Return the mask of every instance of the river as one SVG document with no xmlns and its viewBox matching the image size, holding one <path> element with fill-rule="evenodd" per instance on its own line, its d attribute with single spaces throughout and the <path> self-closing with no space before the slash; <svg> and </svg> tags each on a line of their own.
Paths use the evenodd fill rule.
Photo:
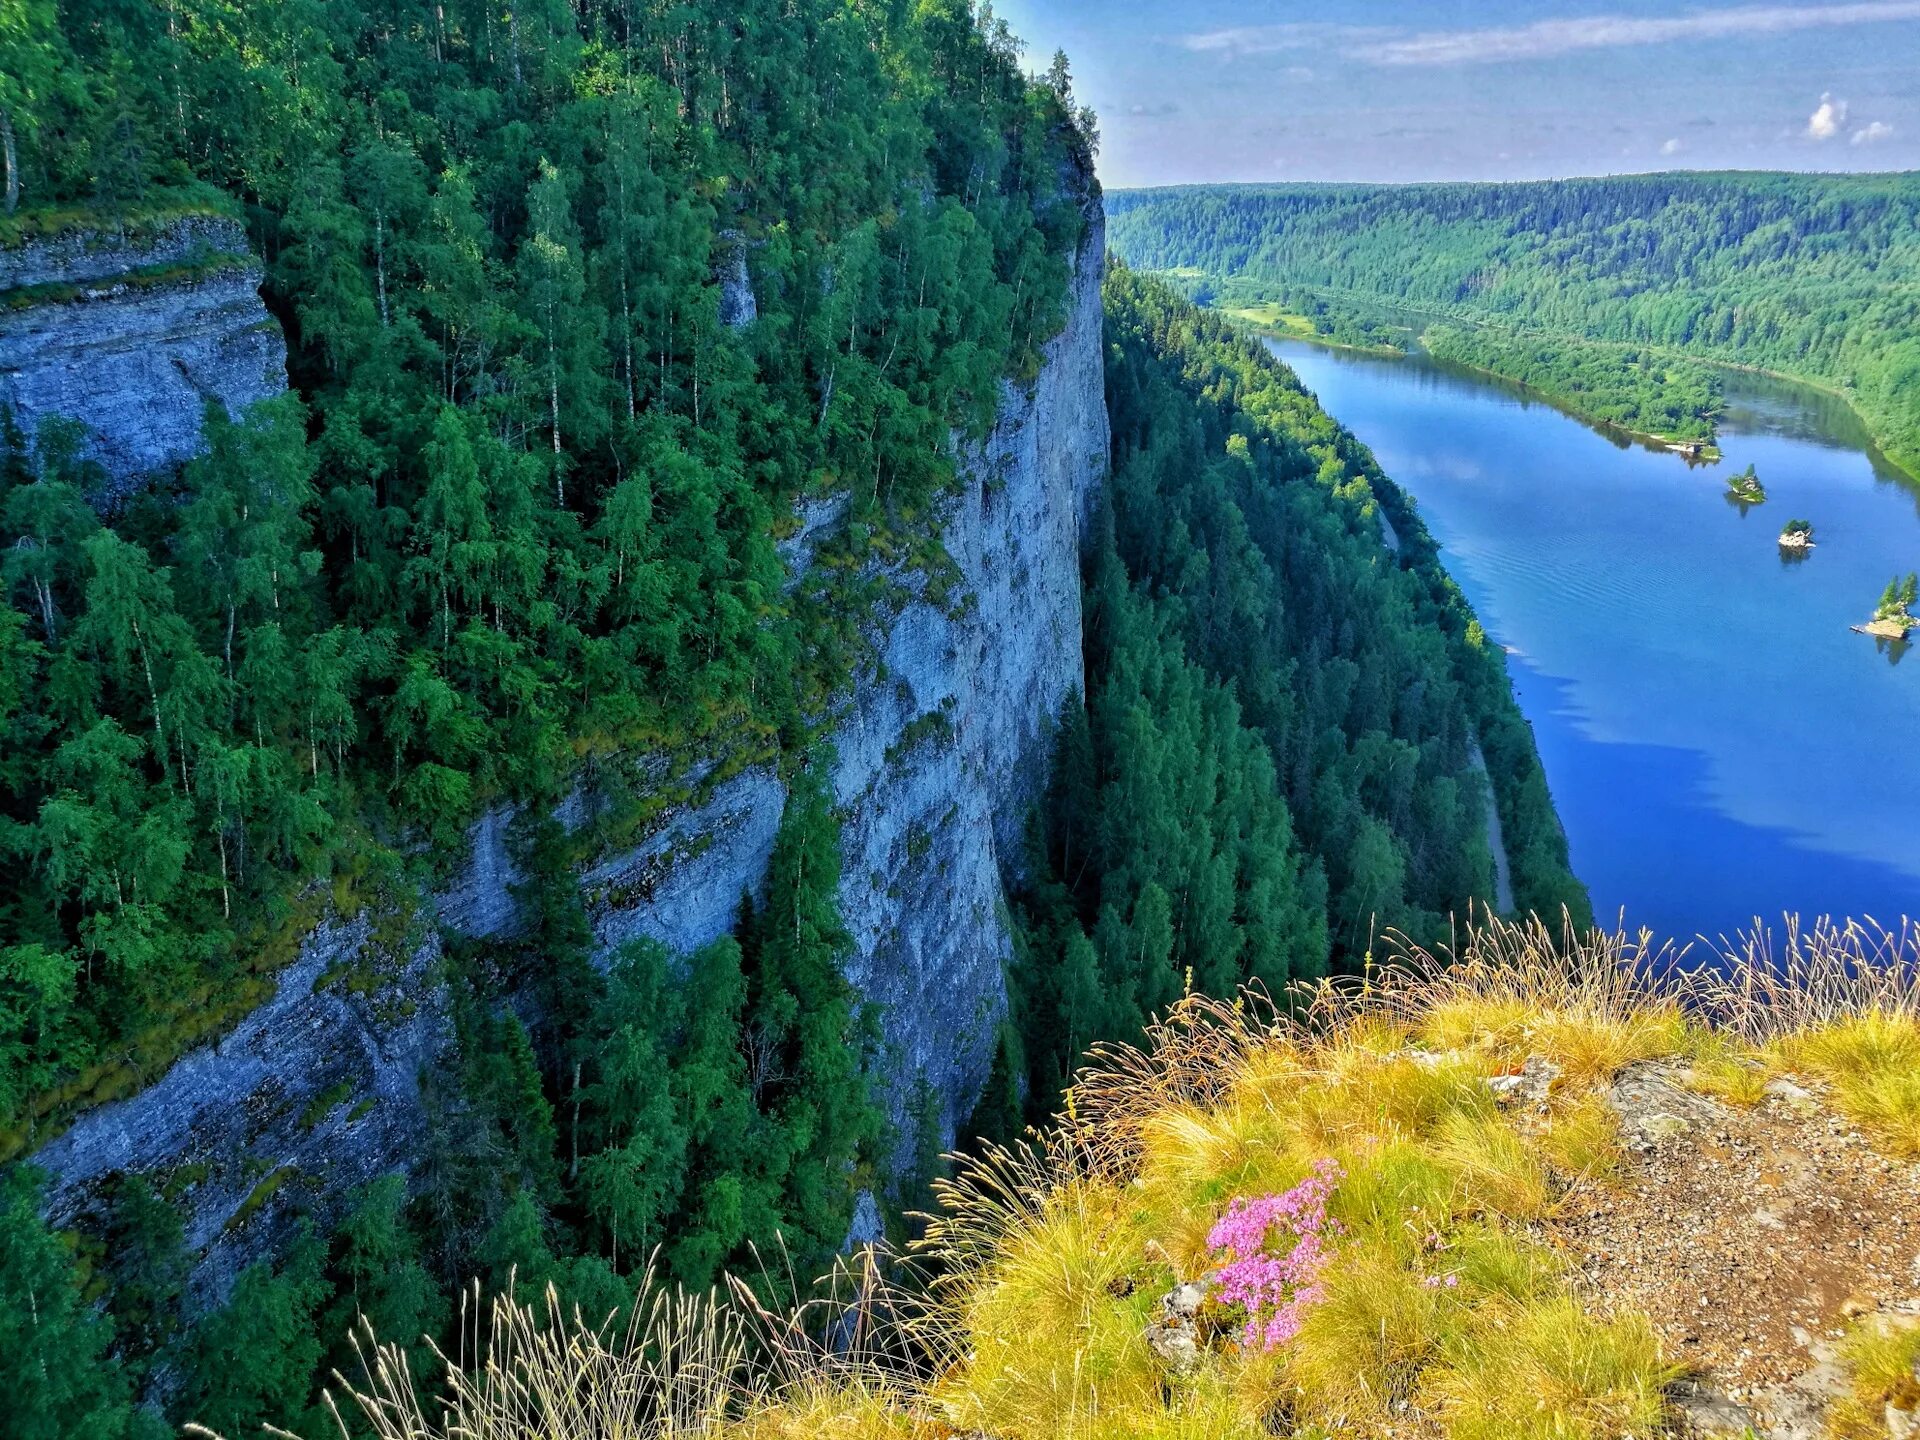
<svg viewBox="0 0 1920 1440">
<path fill-rule="evenodd" d="M 1490 635 L 1507 649 L 1516 695 L 1535 732 L 1578 876 L 1589 886 L 1598 918 L 1677 937 L 1718 936 L 1784 915 L 1920 916 L 1920 654 L 1854 633 L 1893 575 L 1920 569 L 1920 491 L 1872 453 L 1846 406 L 1816 391 L 1756 377 L 1729 376 L 1719 462 L 1702 466 L 1591 427 L 1514 387 L 1415 356 L 1401 361 L 1273 338 L 1268 344 L 1413 498 Z M 1725 497 L 1726 476 L 1753 463 L 1770 498 L 1745 511 Z M 1785 558 L 1776 537 L 1793 516 L 1814 523 L 1817 545 L 1804 559 Z"/>
</svg>

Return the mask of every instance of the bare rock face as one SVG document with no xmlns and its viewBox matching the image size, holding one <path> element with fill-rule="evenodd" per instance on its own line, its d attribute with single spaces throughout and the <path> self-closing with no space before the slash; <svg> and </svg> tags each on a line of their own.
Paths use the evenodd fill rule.
<svg viewBox="0 0 1920 1440">
<path fill-rule="evenodd" d="M 741 329 L 752 324 L 758 317 L 758 306 L 748 266 L 746 241 L 737 231 L 727 231 L 722 233 L 723 251 L 715 273 L 720 287 L 719 320 L 730 329 Z"/>
<path fill-rule="evenodd" d="M 243 1267 L 285 1243 L 297 1213 L 316 1202 L 323 1215 L 353 1187 L 412 1162 L 424 1125 L 420 1072 L 447 1045 L 451 1031 L 445 992 L 434 972 L 441 954 L 437 936 L 404 925 L 383 936 L 366 913 L 349 921 L 325 920 L 308 935 L 297 956 L 277 977 L 275 993 L 226 1036 L 181 1058 L 157 1083 L 129 1099 L 91 1110 L 32 1157 L 50 1175 L 49 1219 L 70 1224 L 101 1202 L 117 1173 L 138 1172 L 183 1201 L 186 1245 L 202 1257 L 192 1280 L 199 1296 L 218 1299 Z"/>
<path fill-rule="evenodd" d="M 1013 956 L 1004 885 L 1017 872 L 1026 822 L 1044 787 L 1059 708 L 1084 685 L 1079 563 L 1083 525 L 1104 478 L 1108 452 L 1100 297 L 1105 234 L 1097 220 L 1086 235 L 1073 273 L 1066 326 L 1047 346 L 1041 373 L 1031 388 L 1005 387 L 995 428 L 983 446 L 963 457 L 961 491 L 942 516 L 945 546 L 958 571 L 958 583 L 936 596 L 924 576 L 902 577 L 908 597 L 897 612 L 871 622 L 877 662 L 858 682 L 833 735 L 839 758 L 833 776 L 843 835 L 842 913 L 856 941 L 848 978 L 879 1009 L 885 1048 L 880 1085 L 898 1141 L 897 1160 L 910 1158 L 917 1130 L 930 1122 L 947 1144 L 984 1089 L 1006 1000 L 1004 976 Z"/>
<path fill-rule="evenodd" d="M 174 222 L 149 235 L 121 238 L 85 230 L 0 251 L 0 400 L 30 437 L 47 417 L 64 416 L 81 424 L 84 452 L 105 467 L 109 483 L 90 499 L 109 510 L 145 479 L 179 464 L 198 452 L 204 406 L 215 401 L 233 415 L 286 389 L 286 342 L 257 292 L 263 274 L 237 221 L 198 216 Z"/>
</svg>

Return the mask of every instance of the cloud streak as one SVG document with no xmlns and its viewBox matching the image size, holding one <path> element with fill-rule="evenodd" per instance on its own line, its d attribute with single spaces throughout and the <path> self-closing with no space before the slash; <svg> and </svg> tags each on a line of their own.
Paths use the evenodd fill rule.
<svg viewBox="0 0 1920 1440">
<path fill-rule="evenodd" d="M 1411 32 L 1386 28 L 1305 23 L 1234 27 L 1179 37 L 1184 48 L 1201 53 L 1251 55 L 1332 46 L 1351 59 L 1389 67 L 1433 67 L 1538 60 L 1591 50 L 1784 34 L 1798 31 L 1920 19 L 1920 0 L 1855 0 L 1826 6 L 1747 5 L 1672 17 L 1596 16 L 1540 21 L 1518 26 Z"/>
<path fill-rule="evenodd" d="M 1855 146 L 1870 145 L 1889 138 L 1894 134 L 1894 127 L 1890 124 L 1876 119 L 1864 127 L 1853 132 L 1849 142 Z"/>
</svg>

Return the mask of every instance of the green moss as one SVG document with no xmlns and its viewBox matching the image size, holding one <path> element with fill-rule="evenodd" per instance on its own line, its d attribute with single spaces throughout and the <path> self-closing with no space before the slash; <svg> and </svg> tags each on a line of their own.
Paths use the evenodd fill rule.
<svg viewBox="0 0 1920 1440">
<path fill-rule="evenodd" d="M 256 1183 L 240 1206 L 228 1220 L 223 1228 L 228 1234 L 237 1231 L 265 1206 L 284 1185 L 298 1174 L 297 1166 L 283 1165 L 273 1170 Z"/>
<path fill-rule="evenodd" d="M 107 288 L 144 292 L 191 284 L 217 274 L 255 264 L 250 256 L 221 252 L 213 252 L 195 261 L 141 267 L 97 280 L 53 283 L 18 287 L 0 292 L 0 309 L 22 311 L 43 306 L 76 302 Z"/>
<path fill-rule="evenodd" d="M 315 1095 L 303 1110 L 299 1122 L 303 1129 L 311 1130 L 317 1127 L 326 1117 L 353 1094 L 352 1083 L 343 1080 Z"/>
</svg>

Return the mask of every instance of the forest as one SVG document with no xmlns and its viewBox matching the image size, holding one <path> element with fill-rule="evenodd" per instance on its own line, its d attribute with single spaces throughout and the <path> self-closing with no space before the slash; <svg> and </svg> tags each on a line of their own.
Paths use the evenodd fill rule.
<svg viewBox="0 0 1920 1440">
<path fill-rule="evenodd" d="M 1602 342 L 1572 342 L 1482 325 L 1435 324 L 1422 332 L 1421 345 L 1435 358 L 1506 377 L 1560 401 L 1579 414 L 1639 435 L 1669 441 L 1710 442 L 1714 436 L 1714 418 L 1721 405 L 1721 385 L 1714 367 L 1669 352 Z"/>
<path fill-rule="evenodd" d="M 241 418 L 208 417 L 205 455 L 105 525 L 83 501 L 91 480 L 72 436 L 1 434 L 0 849 L 12 863 L 0 897 L 0 1158 L 70 1108 L 138 1082 L 259 993 L 253 965 L 307 919 L 294 891 L 319 874 L 366 893 L 404 883 L 490 801 L 557 799 L 585 761 L 645 748 L 803 755 L 817 704 L 850 663 L 840 629 L 786 598 L 774 535 L 804 489 L 851 488 L 855 550 L 915 520 L 952 474 L 948 435 L 990 424 L 1002 376 L 1027 372 L 1061 316 L 1067 265 L 1083 225 L 1092 145 L 1064 77 L 1030 83 L 1011 35 L 958 0 L 930 4 L 530 5 L 145 4 L 33 4 L 1 34 L 0 74 L 35 76 L 31 92 L 5 98 L 17 150 L 15 232 L 143 223 L 196 208 L 237 212 L 267 264 L 266 297 L 289 335 L 293 391 Z M 761 300 L 753 327 L 723 325 L 717 270 L 741 256 Z"/>
<path fill-rule="evenodd" d="M 1032 883 L 1017 899 L 1013 1017 L 972 1134 L 1002 1137 L 1049 1113 L 1086 1046 L 1130 1035 L 1180 995 L 1357 968 L 1385 928 L 1430 938 L 1490 894 L 1485 780 L 1469 760 L 1470 735 L 1484 745 L 1512 853 L 1517 904 L 1590 920 L 1503 664 L 1442 569 L 1415 512 L 1366 455 L 1258 345 L 1154 281 L 1117 268 L 1106 286 L 1115 477 L 1086 560 L 1088 696 L 1063 714 L 1052 790 L 1033 827 Z M 655 945 L 630 945 L 599 967 L 560 825 L 538 827 L 520 903 L 532 921 L 511 944 L 464 948 L 454 983 L 458 1044 L 447 1074 L 431 1078 L 434 1112 L 412 1188 L 395 1175 L 363 1187 L 335 1226 L 306 1228 L 278 1263 L 251 1268 L 211 1313 L 185 1303 L 191 1258 L 167 1184 L 126 1176 L 100 1234 L 81 1237 L 76 1260 L 39 1222 L 30 1170 L 13 1167 L 1 1216 L 0 1298 L 41 1297 L 33 1324 L 11 1303 L 0 1373 L 47 1436 L 62 1413 L 93 1415 L 99 1435 L 161 1434 L 159 1414 L 245 1434 L 262 1422 L 330 1434 L 319 1396 L 330 1371 L 356 1372 L 348 1338 L 359 1314 L 385 1336 L 448 1338 L 462 1285 L 551 1284 L 586 1313 L 622 1315 L 651 1255 L 667 1278 L 700 1287 L 730 1268 L 786 1299 L 750 1248 L 776 1234 L 802 1277 L 839 1244 L 854 1183 L 868 1181 L 883 1122 L 864 1081 L 873 1021 L 841 979 L 837 831 L 816 755 L 796 767 L 764 904 L 746 909 L 736 934 L 677 964 Z M 897 1203 L 922 1202 L 942 1160 L 923 1145 L 918 1172 L 895 1180 Z M 1383 507 L 1403 538 L 1397 560 L 1379 540 Z M 507 976 L 525 988 L 517 1008 L 500 1004 Z M 424 1341 L 413 1348 L 417 1375 L 434 1373 Z"/>
<path fill-rule="evenodd" d="M 842 978 L 838 832 L 816 743 L 823 702 L 855 659 L 832 597 L 788 596 L 775 544 L 802 493 L 851 493 L 842 560 L 926 531 L 926 509 L 953 479 L 953 442 L 990 426 L 1004 378 L 1028 377 L 1062 318 L 1067 271 L 1094 202 L 1092 116 L 1073 104 L 1064 60 L 1034 79 L 1006 26 L 962 0 L 756 0 L 730 5 L 254 0 L 28 0 L 0 24 L 6 192 L 0 244 L 219 213 L 243 220 L 289 349 L 290 392 L 241 416 L 207 414 L 204 454 L 105 521 L 86 503 L 99 478 L 70 428 L 0 434 L 0 1240 L 0 1369 L 11 1435 L 158 1434 L 191 1417 L 238 1436 L 268 1421 L 325 1434 L 314 1402 L 360 1311 L 393 1333 L 445 1337 L 462 1284 L 553 1280 L 587 1309 L 621 1304 L 650 1256 L 692 1285 L 776 1242 L 807 1275 L 839 1244 L 881 1126 L 865 1072 L 872 1022 Z M 791 795 L 767 891 L 729 940 L 682 963 L 644 946 L 594 965 L 574 871 L 584 839 L 545 826 L 531 838 L 523 939 L 449 957 L 456 1046 L 430 1090 L 415 1185 L 379 1180 L 223 1296 L 191 1298 L 178 1192 L 193 1175 L 130 1176 L 84 1235 L 47 1232 L 27 1153 L 77 1109 L 132 1092 L 260 1000 L 320 905 L 403 909 L 457 858 L 470 819 L 503 799 L 543 812 L 591 769 L 610 792 L 607 825 L 625 824 L 645 798 L 621 780 L 623 756 L 778 761 Z M 752 285 L 757 320 L 723 315 L 723 276 Z"/>
<path fill-rule="evenodd" d="M 1307 292 L 1360 309 L 1387 306 L 1499 327 L 1513 333 L 1479 341 L 1475 363 L 1519 379 L 1524 368 L 1550 396 L 1578 409 L 1595 398 L 1567 383 L 1612 368 L 1601 395 L 1622 394 L 1587 412 L 1634 429 L 1677 434 L 1620 418 L 1697 417 L 1698 380 L 1667 353 L 1773 371 L 1841 392 L 1859 412 L 1889 459 L 1920 476 L 1920 178 L 1912 175 L 1799 175 L 1760 173 L 1674 173 L 1597 179 L 1490 184 L 1216 186 L 1125 192 L 1110 196 L 1112 248 L 1140 268 L 1178 272 L 1237 306 Z M 1543 346 L 1552 340 L 1606 342 L 1614 348 L 1543 361 Z"/>
</svg>

